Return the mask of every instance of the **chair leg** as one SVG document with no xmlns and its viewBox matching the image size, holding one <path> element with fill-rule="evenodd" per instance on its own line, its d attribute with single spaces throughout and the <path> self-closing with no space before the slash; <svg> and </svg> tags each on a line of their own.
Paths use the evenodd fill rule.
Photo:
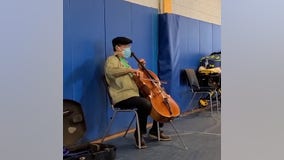
<svg viewBox="0 0 284 160">
<path fill-rule="evenodd" d="M 218 110 L 219 107 L 218 94 L 217 90 L 215 90 L 215 94 L 216 102 L 217 113 L 219 114 L 219 108 Z"/>
<path fill-rule="evenodd" d="M 194 99 L 196 95 L 196 92 L 194 92 L 192 97 L 191 98 L 189 105 L 189 109 L 190 108 Z"/>
<path fill-rule="evenodd" d="M 141 138 L 142 136 L 141 135 L 139 121 L 138 113 L 135 111 L 136 120 L 137 130 L 136 130 L 138 134 L 138 148 L 141 149 Z"/>
<path fill-rule="evenodd" d="M 101 141 L 101 143 L 103 143 L 106 136 L 108 134 L 111 127 L 116 116 L 117 112 L 115 111 L 114 111 L 111 121 L 108 126 L 104 135 Z"/>
<path fill-rule="evenodd" d="M 213 91 L 215 95 L 216 103 L 217 114 L 218 113 L 219 113 L 218 109 L 219 105 L 218 98 L 218 94 L 216 90 L 214 91 Z M 213 102 L 212 97 L 212 96 L 209 92 L 210 98 L 211 112 L 211 116 L 213 116 L 213 107 L 212 102 L 213 104 L 212 100 Z"/>
<path fill-rule="evenodd" d="M 157 123 L 157 129 L 158 137 L 158 141 L 160 141 L 160 129 L 159 122 L 155 122 Z"/>
<path fill-rule="evenodd" d="M 175 127 L 172 120 L 170 120 L 170 123 L 173 128 L 175 131 L 178 137 L 182 143 L 185 149 L 188 150 L 188 148 L 185 144 L 183 140 Z"/>
<path fill-rule="evenodd" d="M 209 93 L 210 102 L 211 112 L 211 116 L 213 116 L 213 110 L 212 97 L 210 91 Z"/>
<path fill-rule="evenodd" d="M 135 120 L 136 114 L 134 114 L 134 115 L 125 133 L 123 137 L 125 137 L 127 134 L 134 120 Z"/>
</svg>

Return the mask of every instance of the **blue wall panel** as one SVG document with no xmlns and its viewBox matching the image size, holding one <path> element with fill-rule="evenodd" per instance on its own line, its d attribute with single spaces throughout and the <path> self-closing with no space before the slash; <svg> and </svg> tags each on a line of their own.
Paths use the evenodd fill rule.
<svg viewBox="0 0 284 160">
<path fill-rule="evenodd" d="M 105 31 L 106 39 L 106 56 L 112 55 L 113 51 L 113 49 L 111 43 L 113 38 L 117 36 L 122 36 L 131 37 L 131 4 L 127 2 L 116 0 L 106 0 L 105 3 L 105 25 L 106 33 Z"/>
<path fill-rule="evenodd" d="M 221 35 L 217 33 L 219 27 L 212 24 L 177 15 L 173 14 L 160 14 L 159 17 L 159 56 L 158 54 L 159 73 L 160 79 L 164 80 L 168 82 L 165 86 L 167 92 L 176 100 L 180 107 L 182 112 L 188 110 L 188 103 L 190 99 L 191 95 L 189 94 L 185 76 L 183 70 L 186 68 L 192 68 L 197 69 L 198 67 L 200 58 L 205 55 L 209 55 L 211 52 L 218 51 L 220 47 L 218 42 L 214 42 L 214 50 L 213 47 L 213 40 L 219 41 Z"/>
<path fill-rule="evenodd" d="M 203 55 L 201 56 L 207 55 L 211 53 L 212 53 L 212 44 L 213 46 L 212 39 L 213 39 L 212 24 L 205 22 L 200 21 L 199 23 L 200 23 L 199 29 L 200 27 L 199 34 L 200 45 L 199 48 L 199 54 Z"/>
<path fill-rule="evenodd" d="M 139 5 L 132 5 L 132 19 L 131 23 L 132 29 L 132 37 L 134 41 L 132 48 L 138 58 L 143 58 L 146 60 L 147 64 L 146 68 L 150 69 L 156 73 L 157 73 L 157 65 L 158 35 L 157 31 L 158 27 L 158 12 L 156 9 L 144 7 Z M 135 67 L 137 66 L 135 63 Z"/>
<path fill-rule="evenodd" d="M 213 45 L 212 48 L 213 46 L 213 51 L 221 51 L 221 26 L 217 25 L 212 25 L 213 31 L 213 37 L 212 41 Z"/>
<path fill-rule="evenodd" d="M 163 14 L 159 16 L 159 75 L 161 80 L 167 81 L 167 84 L 164 85 L 166 90 L 176 101 L 179 105 L 182 111 L 184 111 L 185 106 L 182 105 L 185 104 L 189 101 L 186 94 L 188 90 L 186 86 L 180 84 L 184 83 L 181 78 L 181 70 L 189 66 L 189 64 L 192 65 L 191 63 L 196 61 L 199 57 L 199 21 L 172 14 Z"/>
<path fill-rule="evenodd" d="M 73 97 L 73 88 L 72 72 L 72 46 L 72 41 L 71 43 L 72 35 L 71 33 L 72 31 L 70 26 L 71 10 L 67 8 L 69 8 L 69 0 L 64 0 L 63 7 L 64 8 L 63 11 L 64 18 L 63 19 L 63 27 L 64 25 L 63 34 L 64 39 L 63 42 L 63 80 L 65 81 L 63 85 L 63 97 L 72 99 Z M 68 81 L 67 78 L 68 74 L 69 76 Z"/>
<path fill-rule="evenodd" d="M 157 57 L 157 25 L 158 21 L 157 17 L 158 13 L 157 9 L 146 7 L 123 1 L 113 0 L 106 0 L 106 17 L 105 21 L 106 25 L 106 46 L 107 56 L 113 54 L 112 46 L 111 45 L 111 41 L 114 37 L 119 36 L 123 36 L 130 37 L 133 41 L 132 47 L 132 51 L 136 53 L 137 57 L 143 57 L 147 62 L 148 67 L 152 69 L 156 70 L 157 66 L 155 57 Z M 134 67 L 138 66 L 136 62 L 133 58 L 133 60 L 129 60 L 130 64 Z M 117 6 L 116 8 L 112 6 Z"/>
<path fill-rule="evenodd" d="M 105 124 L 106 114 L 101 106 L 106 106 L 106 98 L 105 93 L 100 76 L 103 72 L 103 65 L 105 58 L 105 50 L 104 43 L 105 45 L 104 24 L 104 0 L 86 0 L 82 1 L 72 0 L 64 0 L 64 60 L 63 64 L 64 66 L 63 85 L 64 89 L 63 98 L 75 100 L 82 105 L 85 116 L 87 128 L 86 138 L 92 137 L 99 134 L 101 126 Z"/>
</svg>

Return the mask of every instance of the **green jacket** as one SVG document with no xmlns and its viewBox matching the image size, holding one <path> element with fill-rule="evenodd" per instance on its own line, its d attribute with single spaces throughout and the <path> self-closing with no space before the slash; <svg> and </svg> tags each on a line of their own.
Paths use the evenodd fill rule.
<svg viewBox="0 0 284 160">
<path fill-rule="evenodd" d="M 124 58 L 119 59 L 117 56 L 113 55 L 108 57 L 105 63 L 105 75 L 106 81 L 108 85 L 109 93 L 111 97 L 113 106 L 114 105 L 123 100 L 130 98 L 130 97 L 139 96 L 139 90 L 136 84 L 132 78 L 132 74 L 128 72 L 130 67 L 127 62 Z"/>
</svg>

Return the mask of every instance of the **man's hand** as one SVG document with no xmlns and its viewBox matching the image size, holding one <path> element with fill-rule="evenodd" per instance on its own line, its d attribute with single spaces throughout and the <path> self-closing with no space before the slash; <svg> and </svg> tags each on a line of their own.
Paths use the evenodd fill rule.
<svg viewBox="0 0 284 160">
<path fill-rule="evenodd" d="M 139 77 L 142 73 L 143 74 L 139 69 L 135 70 L 137 69 L 132 69 L 131 67 L 130 72 L 131 74 L 132 72 L 135 76 Z"/>
<path fill-rule="evenodd" d="M 141 63 L 144 67 L 146 65 L 146 61 L 143 59 L 141 59 L 139 60 L 140 64 L 138 64 L 138 66 L 141 70 L 142 68 L 141 64 L 140 66 Z"/>
</svg>

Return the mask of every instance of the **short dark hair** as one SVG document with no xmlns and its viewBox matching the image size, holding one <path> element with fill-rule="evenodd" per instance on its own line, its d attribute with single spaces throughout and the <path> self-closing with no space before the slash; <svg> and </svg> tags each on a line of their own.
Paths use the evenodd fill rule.
<svg viewBox="0 0 284 160">
<path fill-rule="evenodd" d="M 126 37 L 117 37 L 112 40 L 113 50 L 116 51 L 115 46 L 118 45 L 127 45 L 132 43 L 132 40 Z"/>
</svg>

